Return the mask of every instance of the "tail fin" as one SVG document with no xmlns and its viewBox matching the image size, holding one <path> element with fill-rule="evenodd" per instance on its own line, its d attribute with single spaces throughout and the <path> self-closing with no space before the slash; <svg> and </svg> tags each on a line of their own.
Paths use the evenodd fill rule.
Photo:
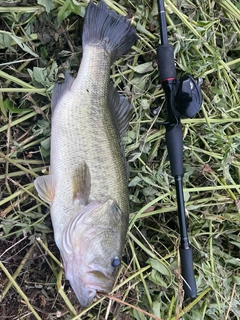
<svg viewBox="0 0 240 320">
<path fill-rule="evenodd" d="M 100 3 L 96 6 L 91 0 L 88 5 L 87 11 L 85 17 L 83 31 L 83 50 L 85 45 L 95 45 L 99 46 L 102 45 L 107 52 L 111 55 L 112 63 L 116 60 L 129 50 L 134 43 L 137 39 L 136 30 L 134 27 L 126 17 L 119 15 L 115 12 L 109 9 L 108 8 L 104 1 L 100 1 Z"/>
</svg>

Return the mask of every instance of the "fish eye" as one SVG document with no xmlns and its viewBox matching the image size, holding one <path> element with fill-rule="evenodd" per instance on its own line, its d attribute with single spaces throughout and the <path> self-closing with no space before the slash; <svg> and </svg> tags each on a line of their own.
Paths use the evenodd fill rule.
<svg viewBox="0 0 240 320">
<path fill-rule="evenodd" d="M 118 267 L 121 263 L 121 261 L 119 257 L 117 256 L 113 259 L 112 264 L 113 267 Z"/>
</svg>

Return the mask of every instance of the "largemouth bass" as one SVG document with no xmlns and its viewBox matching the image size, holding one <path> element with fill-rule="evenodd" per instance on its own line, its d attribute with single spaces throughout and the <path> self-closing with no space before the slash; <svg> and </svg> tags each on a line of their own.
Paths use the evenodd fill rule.
<svg viewBox="0 0 240 320">
<path fill-rule="evenodd" d="M 127 128 L 131 106 L 126 98 L 119 95 L 110 80 L 110 69 L 113 62 L 127 52 L 137 39 L 136 31 L 127 18 L 119 15 L 109 9 L 102 0 L 97 6 L 90 2 L 85 16 L 83 31 L 83 56 L 78 73 L 75 79 L 66 73 L 64 83 L 55 85 L 52 96 L 51 154 L 49 175 L 38 177 L 35 181 L 35 186 L 40 197 L 50 204 L 50 208 L 55 240 L 62 256 L 66 277 L 69 281 L 80 303 L 84 307 L 91 303 L 97 291 L 110 292 L 113 286 L 120 263 L 128 225 L 129 206 L 127 181 L 126 164 L 121 139 Z"/>
</svg>

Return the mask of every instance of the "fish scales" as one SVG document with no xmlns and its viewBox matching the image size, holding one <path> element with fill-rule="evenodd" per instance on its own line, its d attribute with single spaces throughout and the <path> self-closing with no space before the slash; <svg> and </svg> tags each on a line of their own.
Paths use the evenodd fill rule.
<svg viewBox="0 0 240 320">
<path fill-rule="evenodd" d="M 113 62 L 127 52 L 137 39 L 136 30 L 127 19 L 108 9 L 105 2 L 101 1 L 97 6 L 90 2 L 85 17 L 83 32 L 83 56 L 76 80 L 72 78 L 68 71 L 65 75 L 65 81 L 61 84 L 56 84 L 53 91 L 52 103 L 51 146 L 50 175 L 38 177 L 34 183 L 40 197 L 50 204 L 50 210 L 55 240 L 62 256 L 66 277 L 69 281 L 82 307 L 89 306 L 97 291 L 110 292 L 113 286 L 121 260 L 128 223 L 129 209 L 126 164 L 121 139 L 127 128 L 131 106 L 126 98 L 118 94 L 110 81 L 110 69 Z"/>
<path fill-rule="evenodd" d="M 119 144 L 119 138 L 110 113 L 108 105 L 110 58 L 100 47 L 89 46 L 84 49 L 86 53 L 82 61 L 78 76 L 73 83 L 70 89 L 62 98 L 53 114 L 51 138 L 51 174 L 58 176 L 58 180 L 59 186 L 56 185 L 55 199 L 59 198 L 58 206 L 63 206 L 63 203 L 70 203 L 72 199 L 73 190 L 72 180 L 65 178 L 73 176 L 77 165 L 83 160 L 86 161 L 90 171 L 91 179 L 91 189 L 90 198 L 97 200 L 101 200 L 108 197 L 114 199 L 124 213 L 128 214 L 128 196 L 126 174 L 126 170 Z M 56 239 L 60 235 L 66 223 L 66 217 L 69 221 L 74 213 L 75 208 L 68 216 L 62 210 L 63 216 L 58 215 L 52 216 Z M 81 106 L 81 111 L 79 114 L 79 101 L 85 102 Z"/>
</svg>

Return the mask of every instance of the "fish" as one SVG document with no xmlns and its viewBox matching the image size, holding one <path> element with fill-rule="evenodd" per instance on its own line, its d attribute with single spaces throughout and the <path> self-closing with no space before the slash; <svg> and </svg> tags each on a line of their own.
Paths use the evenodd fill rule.
<svg viewBox="0 0 240 320">
<path fill-rule="evenodd" d="M 97 6 L 90 0 L 85 14 L 82 38 L 83 55 L 76 78 L 72 77 L 70 72 L 66 72 L 64 82 L 55 84 L 52 95 L 51 108 L 52 112 L 51 125 L 50 168 L 48 175 L 39 176 L 34 182 L 39 197 L 50 205 L 50 211 L 55 241 L 60 251 L 66 276 L 82 307 L 88 306 L 92 301 L 98 292 L 110 293 L 114 285 L 121 261 L 129 220 L 129 204 L 127 163 L 125 158 L 122 138 L 127 130 L 132 110 L 132 106 L 126 97 L 119 94 L 110 79 L 110 71 L 112 64 L 130 50 L 138 38 L 135 28 L 129 19 L 108 8 L 104 1 L 100 1 Z"/>
</svg>

